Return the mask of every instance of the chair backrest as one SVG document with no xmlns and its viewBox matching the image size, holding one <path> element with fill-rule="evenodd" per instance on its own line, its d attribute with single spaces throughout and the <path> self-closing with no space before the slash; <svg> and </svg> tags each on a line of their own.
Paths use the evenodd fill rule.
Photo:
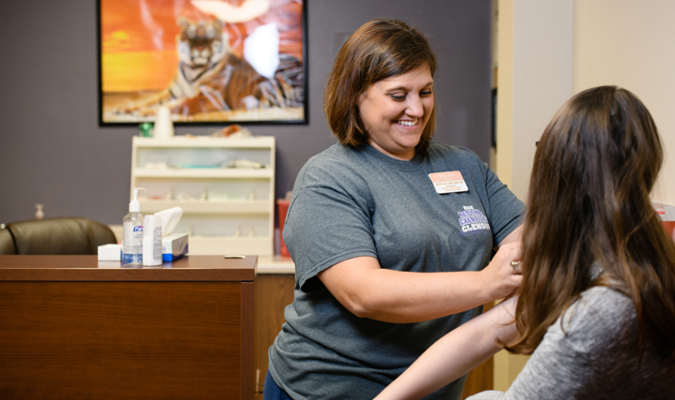
<svg viewBox="0 0 675 400">
<path fill-rule="evenodd" d="M 97 246 L 104 244 L 116 243 L 115 235 L 108 226 L 82 217 L 69 217 L 65 218 L 56 218 L 16 222 L 7 224 L 5 229 L 0 230 L 0 254 L 39 255 L 93 255 L 97 254 Z"/>
</svg>

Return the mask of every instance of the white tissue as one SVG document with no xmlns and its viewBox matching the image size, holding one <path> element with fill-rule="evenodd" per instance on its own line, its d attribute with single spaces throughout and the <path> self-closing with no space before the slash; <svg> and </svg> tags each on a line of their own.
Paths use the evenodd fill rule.
<svg viewBox="0 0 675 400">
<path fill-rule="evenodd" d="M 153 215 L 161 217 L 162 237 L 165 237 L 171 234 L 179 221 L 182 215 L 183 211 L 181 207 L 174 207 L 169 209 L 158 212 Z"/>
</svg>

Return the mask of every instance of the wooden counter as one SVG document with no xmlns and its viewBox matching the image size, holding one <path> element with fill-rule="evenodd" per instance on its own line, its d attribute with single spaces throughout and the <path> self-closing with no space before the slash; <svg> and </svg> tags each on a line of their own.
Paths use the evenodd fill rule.
<svg viewBox="0 0 675 400">
<path fill-rule="evenodd" d="M 258 257 L 250 256 L 243 259 L 225 259 L 221 256 L 189 256 L 158 268 L 129 269 L 120 267 L 119 262 L 98 262 L 97 256 L 0 256 L 0 399 L 123 399 L 252 399 L 254 390 L 253 367 L 254 284 Z"/>
<path fill-rule="evenodd" d="M 295 275 L 295 266 L 293 260 L 289 257 L 285 257 L 277 255 L 273 256 L 259 256 L 258 260 L 257 275 Z"/>
</svg>

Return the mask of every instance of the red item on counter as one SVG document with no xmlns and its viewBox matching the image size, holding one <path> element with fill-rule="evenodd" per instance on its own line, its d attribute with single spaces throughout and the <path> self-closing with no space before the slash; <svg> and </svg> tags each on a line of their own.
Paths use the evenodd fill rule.
<svg viewBox="0 0 675 400">
<path fill-rule="evenodd" d="M 290 200 L 280 199 L 276 201 L 277 207 L 277 212 L 278 222 L 280 233 L 280 251 L 281 255 L 286 257 L 290 257 L 290 254 L 283 240 L 283 230 L 286 217 L 290 202 Z"/>
</svg>

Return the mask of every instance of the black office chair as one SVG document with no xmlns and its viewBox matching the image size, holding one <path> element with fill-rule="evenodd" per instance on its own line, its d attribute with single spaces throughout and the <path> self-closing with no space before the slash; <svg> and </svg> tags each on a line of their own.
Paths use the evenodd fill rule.
<svg viewBox="0 0 675 400">
<path fill-rule="evenodd" d="M 63 218 L 56 218 L 16 222 L 7 224 L 4 229 L 0 229 L 0 255 L 96 255 L 98 246 L 105 244 L 117 243 L 114 233 L 108 226 L 82 217 L 67 217 Z"/>
</svg>

